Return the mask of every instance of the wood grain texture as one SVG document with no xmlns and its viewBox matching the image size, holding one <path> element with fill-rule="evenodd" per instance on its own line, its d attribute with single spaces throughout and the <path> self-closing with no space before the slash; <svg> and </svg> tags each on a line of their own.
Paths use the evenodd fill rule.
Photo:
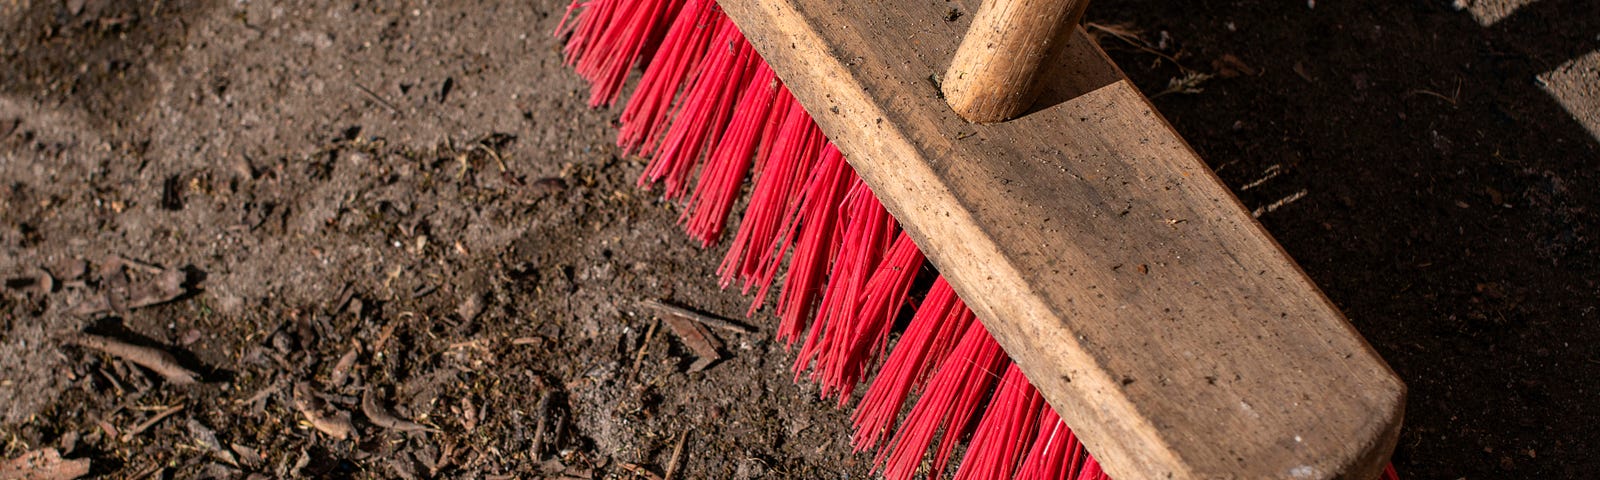
<svg viewBox="0 0 1600 480">
<path fill-rule="evenodd" d="M 1375 478 L 1395 446 L 1406 388 L 1336 309 L 1146 100 L 1079 30 L 1044 97 L 1052 101 L 1011 122 L 979 126 L 965 122 L 947 107 L 931 77 L 944 69 L 966 25 L 948 19 L 952 4 L 971 12 L 974 1 L 837 2 L 820 0 L 721 0 L 724 8 L 1021 368 L 1114 477 L 1120 478 Z"/>
<path fill-rule="evenodd" d="M 1058 63 L 1088 4 L 1088 0 L 990 0 L 982 3 L 965 33 L 942 79 L 942 90 L 948 103 L 956 113 L 972 123 L 991 123 L 1007 120 L 1021 114 L 1033 104 L 1044 84 L 1041 80 L 1047 71 L 1046 64 Z"/>
</svg>

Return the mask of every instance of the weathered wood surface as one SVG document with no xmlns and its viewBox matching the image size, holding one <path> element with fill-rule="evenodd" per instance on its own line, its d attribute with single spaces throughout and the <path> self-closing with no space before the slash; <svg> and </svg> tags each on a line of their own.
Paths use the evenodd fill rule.
<svg viewBox="0 0 1600 480">
<path fill-rule="evenodd" d="M 975 5 L 933 0 L 846 2 L 818 0 L 722 0 L 723 6 L 803 104 L 1050 402 L 1116 478 L 1375 478 L 1395 445 L 1406 388 L 1328 300 L 1136 89 L 1080 30 L 1038 106 L 1017 120 L 989 125 L 967 124 L 945 104 L 933 79 L 945 69 Z M 952 5 L 966 13 L 949 22 Z"/>
</svg>

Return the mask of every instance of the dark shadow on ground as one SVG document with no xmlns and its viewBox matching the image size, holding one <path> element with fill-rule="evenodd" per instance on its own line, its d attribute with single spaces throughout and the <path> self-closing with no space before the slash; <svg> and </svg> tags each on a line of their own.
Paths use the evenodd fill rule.
<svg viewBox="0 0 1600 480">
<path fill-rule="evenodd" d="M 81 111 L 88 122 L 99 128 L 119 124 L 130 116 L 142 113 L 157 92 L 151 69 L 153 65 L 172 61 L 187 39 L 186 28 L 216 5 L 210 0 L 185 0 L 158 2 L 129 2 L 109 0 L 88 0 L 80 2 L 33 1 L 20 11 L 7 11 L 0 29 L 0 93 L 26 98 L 45 98 Z"/>
</svg>

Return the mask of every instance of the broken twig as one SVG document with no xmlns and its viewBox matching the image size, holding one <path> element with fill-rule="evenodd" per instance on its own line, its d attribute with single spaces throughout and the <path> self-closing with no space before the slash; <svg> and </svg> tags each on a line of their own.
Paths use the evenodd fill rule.
<svg viewBox="0 0 1600 480">
<path fill-rule="evenodd" d="M 639 304 L 650 309 L 663 316 L 674 316 L 694 321 L 710 327 L 740 333 L 755 333 L 756 330 L 743 324 L 719 317 L 705 314 L 681 307 L 654 300 L 643 300 Z"/>
<path fill-rule="evenodd" d="M 535 412 L 537 420 L 533 438 L 533 457 L 537 460 L 541 459 L 549 446 L 558 446 L 564 425 L 565 419 L 557 409 L 556 403 L 558 395 L 557 391 L 545 391 L 541 397 Z"/>
<path fill-rule="evenodd" d="M 162 411 L 151 418 L 127 431 L 121 436 L 121 440 L 124 442 L 132 441 L 132 438 L 146 431 L 164 419 L 184 409 L 184 405 L 176 405 Z"/>
<path fill-rule="evenodd" d="M 642 361 L 648 350 L 648 345 L 653 338 L 661 322 L 659 321 L 653 323 L 647 331 L 643 340 L 640 344 L 630 371 L 630 378 L 637 378 L 639 370 L 642 364 Z"/>
<path fill-rule="evenodd" d="M 686 430 L 681 433 L 674 447 L 664 474 L 664 480 L 672 480 L 680 465 L 681 458 L 687 437 L 691 430 Z"/>
</svg>

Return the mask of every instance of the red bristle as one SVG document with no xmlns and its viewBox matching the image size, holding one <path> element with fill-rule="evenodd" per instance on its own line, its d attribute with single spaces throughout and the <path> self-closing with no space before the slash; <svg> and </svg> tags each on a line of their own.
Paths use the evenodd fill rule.
<svg viewBox="0 0 1600 480">
<path fill-rule="evenodd" d="M 706 59 L 701 62 L 693 84 L 687 91 L 664 140 L 654 153 L 654 157 L 638 182 L 643 187 L 659 182 L 665 183 L 664 196 L 669 199 L 681 197 L 685 192 L 690 174 L 703 158 L 705 149 L 716 145 L 731 117 L 735 101 L 746 86 L 760 60 L 732 22 L 723 17 L 716 37 Z"/>
<path fill-rule="evenodd" d="M 1101 468 L 1098 462 L 1092 456 L 1086 459 L 1084 466 L 1074 478 L 1077 480 L 1112 480 Z"/>
<path fill-rule="evenodd" d="M 559 38 L 564 35 L 570 34 L 573 30 L 568 28 L 569 20 L 573 20 L 573 16 L 584 6 L 582 0 L 573 0 L 565 10 L 563 16 L 559 22 L 552 35 Z M 570 48 L 571 43 L 577 39 L 570 39 L 564 48 Z M 576 21 L 572 24 L 576 28 Z"/>
<path fill-rule="evenodd" d="M 659 41 L 668 19 L 675 17 L 683 1 L 648 0 L 630 2 L 622 28 L 617 30 L 616 36 L 609 42 L 614 45 L 610 54 L 587 56 L 575 69 L 582 75 L 587 64 L 592 85 L 589 106 L 593 108 L 613 104 L 618 97 L 629 72 Z"/>
<path fill-rule="evenodd" d="M 906 232 L 901 232 L 872 274 L 863 289 L 856 307 L 848 310 L 845 319 L 827 342 L 827 346 L 817 360 L 817 370 L 821 375 L 824 386 L 833 385 L 837 390 L 841 406 L 849 399 L 855 386 L 865 379 L 867 369 L 887 348 L 888 334 L 900 309 L 906 303 L 912 283 L 923 264 L 925 257 Z M 879 227 L 898 228 L 892 223 Z M 878 204 L 874 197 L 870 203 Z M 888 218 L 887 212 L 883 212 L 883 217 Z"/>
<path fill-rule="evenodd" d="M 1395 468 L 1392 463 L 1387 465 L 1382 475 L 1382 480 L 1399 480 L 1399 476 Z"/>
<path fill-rule="evenodd" d="M 753 151 L 753 171 L 758 171 L 762 169 L 766 160 L 777 146 L 778 141 L 784 133 L 780 130 L 788 117 L 790 108 L 800 108 L 797 103 L 792 100 L 792 96 L 785 85 L 774 74 L 770 82 L 774 87 L 774 94 L 771 100 L 771 107 L 761 128 L 761 134 L 757 143 L 757 147 Z M 770 71 L 765 62 L 758 62 L 764 68 Z"/>
<path fill-rule="evenodd" d="M 773 112 L 767 117 L 781 119 L 771 132 L 771 146 L 766 148 L 755 179 L 755 186 L 750 188 L 750 201 L 739 224 L 739 233 L 735 234 L 717 271 L 718 283 L 727 289 L 736 277 L 744 283 L 744 291 L 748 293 L 760 266 L 758 262 L 777 237 L 782 218 L 790 206 L 797 202 L 805 176 L 814 164 L 821 149 L 822 134 L 786 88 L 779 82 L 777 99 L 773 99 Z M 808 150 L 811 144 L 816 144 L 816 150 Z M 757 308 L 763 299 L 757 299 Z"/>
<path fill-rule="evenodd" d="M 841 229 L 837 228 L 839 205 L 847 191 L 846 187 L 856 181 L 856 176 L 837 149 L 830 144 L 824 148 L 822 159 L 806 182 L 798 207 L 785 218 L 783 239 L 779 241 L 778 247 L 763 257 L 762 282 L 770 283 L 786 251 L 792 246 L 794 251 L 786 279 L 779 297 L 778 310 L 782 319 L 776 336 L 791 346 L 802 333 L 802 321 L 813 313 L 815 301 L 822 295 L 821 287 L 824 276 L 838 249 Z"/>
<path fill-rule="evenodd" d="M 618 97 L 629 70 L 651 50 L 660 38 L 660 33 L 683 4 L 681 0 L 656 0 L 634 1 L 596 0 L 589 3 L 566 49 L 566 61 L 581 76 L 591 82 L 590 107 L 597 107 L 610 104 Z"/>
<path fill-rule="evenodd" d="M 797 375 L 814 360 L 817 364 L 810 377 L 820 382 L 822 396 L 838 395 L 841 406 L 847 401 L 854 384 L 844 373 L 844 365 L 853 363 L 850 352 L 860 306 L 865 296 L 867 284 L 878 264 L 890 247 L 898 225 L 859 177 L 852 186 L 842 210 L 843 238 L 829 274 L 827 287 L 822 303 L 796 361 L 795 368 Z"/>
<path fill-rule="evenodd" d="M 935 282 L 859 404 L 851 419 L 855 430 L 852 442 L 855 451 L 860 452 L 875 447 L 889 429 L 912 391 L 922 388 L 934 366 L 943 361 L 974 317 L 958 300 L 947 282 L 940 276 Z"/>
<path fill-rule="evenodd" d="M 999 480 L 1012 478 L 1018 464 L 1037 428 L 1040 409 L 1045 407 L 1043 399 L 1023 375 L 1019 367 L 1013 364 L 1008 367 L 994 398 L 989 404 L 975 432 L 954 480 Z"/>
<path fill-rule="evenodd" d="M 733 119 L 703 169 L 686 207 L 680 217 L 691 237 L 701 242 L 703 247 L 708 247 L 720 238 L 726 225 L 728 216 L 742 187 L 756 153 L 766 137 L 774 100 L 781 87 L 771 69 L 761 62 L 754 62 L 756 70 L 735 109 Z"/>
<path fill-rule="evenodd" d="M 980 323 L 974 321 L 968 327 L 954 350 L 940 365 L 924 392 L 896 432 L 889 447 L 879 452 L 875 464 L 884 470 L 885 477 L 891 480 L 908 480 L 915 474 L 941 425 L 944 431 L 929 471 L 936 476 L 945 469 L 950 453 L 958 440 L 965 435 L 982 399 L 998 378 L 998 372 L 1010 363 L 1004 353 Z"/>
<path fill-rule="evenodd" d="M 967 328 L 972 324 L 978 322 L 976 316 L 954 292 L 952 287 L 951 293 L 955 303 L 942 322 L 952 324 L 947 326 L 941 324 L 939 333 L 935 337 L 930 352 L 930 358 L 933 363 L 925 363 L 918 365 L 917 379 L 924 384 L 934 373 L 943 359 L 948 357 L 960 342 Z M 939 280 L 943 280 L 942 275 Z"/>
<path fill-rule="evenodd" d="M 662 42 L 657 55 L 650 62 L 619 118 L 618 146 L 629 155 L 655 147 L 670 121 L 673 101 L 707 53 L 707 50 L 725 17 L 713 0 L 688 0 L 672 23 Z"/>
<path fill-rule="evenodd" d="M 620 3 L 620 0 L 594 0 L 586 2 L 575 0 L 569 6 L 566 13 L 555 31 L 556 36 L 571 34 L 563 48 L 564 64 L 574 66 L 595 44 L 599 42 L 603 32 L 611 23 L 612 14 Z M 574 11 L 582 10 L 568 28 L 568 21 Z"/>
<path fill-rule="evenodd" d="M 785 117 L 777 129 L 774 141 L 760 165 L 750 202 L 741 220 L 739 230 L 718 271 L 722 286 L 727 287 L 736 277 L 742 281 L 744 293 L 749 293 L 752 286 L 759 287 L 748 314 L 753 315 L 765 301 L 773 279 L 773 275 L 763 275 L 765 265 L 771 264 L 775 274 L 777 260 L 765 261 L 772 253 L 787 248 L 779 245 L 786 218 L 794 216 L 800 204 L 800 198 L 811 170 L 818 163 L 826 142 L 819 129 L 786 89 L 782 89 L 773 109 L 785 111 Z"/>
<path fill-rule="evenodd" d="M 1052 408 L 1043 408 L 1040 414 L 1038 433 L 1032 442 L 1032 446 L 1022 465 L 1015 476 L 1016 480 L 1056 480 L 1072 478 L 1082 466 L 1087 454 L 1071 429 L 1063 422 Z"/>
<path fill-rule="evenodd" d="M 913 282 L 925 263 L 925 256 L 906 231 L 902 230 L 894 241 L 889 252 L 868 284 L 865 297 L 857 313 L 859 325 L 856 329 L 855 345 L 851 348 L 853 357 L 864 357 L 867 363 L 883 355 L 887 349 L 889 333 L 900 310 L 908 301 Z"/>
</svg>

